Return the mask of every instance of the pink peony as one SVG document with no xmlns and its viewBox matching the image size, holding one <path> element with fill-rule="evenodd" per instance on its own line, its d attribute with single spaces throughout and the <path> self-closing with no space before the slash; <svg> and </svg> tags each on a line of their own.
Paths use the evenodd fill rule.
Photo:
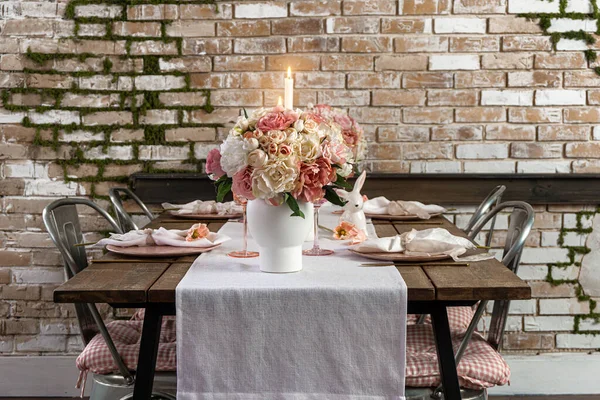
<svg viewBox="0 0 600 400">
<path fill-rule="evenodd" d="M 207 174 L 212 175 L 214 179 L 218 179 L 225 174 L 221 166 L 221 154 L 219 149 L 213 149 L 208 153 L 207 157 L 205 169 Z"/>
<path fill-rule="evenodd" d="M 256 126 L 259 130 L 263 132 L 267 132 L 273 130 L 284 130 L 289 127 L 298 119 L 298 115 L 293 112 L 271 112 L 260 118 Z"/>
<path fill-rule="evenodd" d="M 187 232 L 186 241 L 190 242 L 193 241 L 205 238 L 210 234 L 210 231 L 206 224 L 205 224 L 199 223 L 201 224 L 196 224 L 191 227 Z"/>
<path fill-rule="evenodd" d="M 298 181 L 293 193 L 295 198 L 308 202 L 314 202 L 324 197 L 324 192 L 323 187 L 335 180 L 336 176 L 336 173 L 328 159 L 321 157 L 311 164 L 301 163 Z"/>
<path fill-rule="evenodd" d="M 232 190 L 235 195 L 245 198 L 249 200 L 254 200 L 255 198 L 252 192 L 252 173 L 253 169 L 251 167 L 247 167 L 237 172 L 233 177 Z"/>
<path fill-rule="evenodd" d="M 358 144 L 363 133 L 363 131 L 355 120 L 346 114 L 334 114 L 334 121 L 339 124 L 342 130 L 342 134 L 344 138 L 345 143 L 350 146 L 355 146 Z"/>
</svg>

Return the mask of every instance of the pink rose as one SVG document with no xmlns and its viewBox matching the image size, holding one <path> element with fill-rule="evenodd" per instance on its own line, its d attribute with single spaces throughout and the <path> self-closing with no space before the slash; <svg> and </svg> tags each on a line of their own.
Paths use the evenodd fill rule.
<svg viewBox="0 0 600 400">
<path fill-rule="evenodd" d="M 225 174 L 221 166 L 221 154 L 219 149 L 213 149 L 208 153 L 205 168 L 206 173 L 213 176 L 214 179 L 218 179 Z"/>
<path fill-rule="evenodd" d="M 252 193 L 252 167 L 247 167 L 237 172 L 233 177 L 232 190 L 235 195 L 240 196 L 249 200 L 253 200 L 256 198 Z"/>
<path fill-rule="evenodd" d="M 352 118 L 350 117 L 346 114 L 345 114 L 338 113 L 334 114 L 334 121 L 340 125 L 343 131 L 344 130 L 349 130 L 352 128 L 353 122 Z"/>
<path fill-rule="evenodd" d="M 284 130 L 292 125 L 298 118 L 297 114 L 292 112 L 271 112 L 260 118 L 256 126 L 259 130 L 263 132 L 267 132 L 273 130 Z"/>
<path fill-rule="evenodd" d="M 323 187 L 335 180 L 336 174 L 328 159 L 321 157 L 311 164 L 301 163 L 299 175 L 296 187 L 294 190 L 293 195 L 298 199 L 310 202 L 314 202 L 324 197 L 324 192 Z"/>
<path fill-rule="evenodd" d="M 292 154 L 292 149 L 289 145 L 285 144 L 281 144 L 280 146 L 279 144 L 279 155 L 284 157 L 289 156 Z"/>
</svg>

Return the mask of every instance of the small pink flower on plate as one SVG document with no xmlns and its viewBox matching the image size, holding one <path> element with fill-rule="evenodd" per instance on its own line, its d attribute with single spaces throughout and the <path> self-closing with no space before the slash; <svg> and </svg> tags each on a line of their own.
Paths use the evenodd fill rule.
<svg viewBox="0 0 600 400">
<path fill-rule="evenodd" d="M 353 245 L 364 242 L 367 238 L 365 232 L 358 229 L 355 225 L 351 223 L 346 221 L 342 221 L 334 230 L 334 239 L 341 240 L 351 240 L 350 244 Z"/>
<path fill-rule="evenodd" d="M 200 223 L 199 224 L 195 224 L 189 229 L 186 237 L 186 241 L 190 242 L 202 239 L 207 237 L 210 233 L 210 231 L 206 224 Z"/>
</svg>

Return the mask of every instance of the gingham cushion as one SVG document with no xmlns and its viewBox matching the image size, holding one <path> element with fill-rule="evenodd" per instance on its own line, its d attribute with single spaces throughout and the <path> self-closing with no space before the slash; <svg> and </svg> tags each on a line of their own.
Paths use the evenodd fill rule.
<svg viewBox="0 0 600 400">
<path fill-rule="evenodd" d="M 470 342 L 457 369 L 461 387 L 473 389 L 481 389 L 506 384 L 510 377 L 510 369 L 499 353 L 490 346 L 480 334 L 474 333 Z M 407 332 L 406 377 L 406 386 L 413 387 L 437 387 L 440 383 L 440 379 L 435 342 L 431 325 L 408 325 Z M 453 347 L 456 352 L 464 335 L 453 336 Z"/>
<path fill-rule="evenodd" d="M 447 310 L 448 318 L 451 332 L 454 334 L 460 334 L 465 332 L 469 325 L 471 321 L 474 314 L 474 311 L 472 307 L 465 306 L 463 307 L 448 307 Z M 418 318 L 418 315 L 409 315 L 407 320 L 409 325 L 415 324 Z M 425 324 L 431 324 L 431 317 L 428 315 L 425 319 Z"/>
<path fill-rule="evenodd" d="M 137 367 L 143 320 L 133 319 L 129 321 L 113 321 L 106 326 L 118 351 L 129 370 L 135 371 Z M 105 374 L 119 371 L 102 336 L 98 333 L 90 342 L 76 360 L 77 367 L 84 372 L 90 371 L 99 374 Z M 163 318 L 156 367 L 156 371 L 176 371 L 176 343 L 175 318 Z M 139 312 L 133 318 L 139 318 Z"/>
</svg>

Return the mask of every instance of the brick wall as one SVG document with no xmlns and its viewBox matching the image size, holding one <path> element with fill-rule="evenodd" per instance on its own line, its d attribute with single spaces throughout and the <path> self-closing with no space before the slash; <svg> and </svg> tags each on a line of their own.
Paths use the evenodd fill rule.
<svg viewBox="0 0 600 400">
<path fill-rule="evenodd" d="M 296 74 L 295 104 L 324 103 L 346 108 L 364 127 L 369 139 L 368 169 L 378 172 L 600 173 L 600 109 L 600 78 L 595 72 L 595 30 L 594 1 L 493 0 L 357 0 L 234 2 L 165 1 L 115 0 L 64 0 L 30 1 L 0 1 L 0 196 L 0 354 L 77 352 L 80 348 L 71 307 L 51 303 L 52 289 L 64 279 L 59 257 L 43 229 L 40 212 L 49 201 L 62 196 L 92 196 L 105 206 L 108 188 L 123 184 L 133 172 L 199 171 L 206 153 L 223 137 L 241 109 L 274 104 L 283 91 L 284 70 L 290 65 Z M 531 282 L 535 299 L 512 304 L 505 348 L 511 351 L 541 351 L 599 349 L 600 337 L 584 334 L 596 331 L 594 291 L 579 282 L 581 264 L 596 207 L 538 206 L 536 224 L 525 251 L 520 275 Z M 93 241 L 105 227 L 92 215 L 82 216 L 88 239 Z M 461 208 L 451 217 L 464 226 L 472 209 Z M 518 13 L 543 13 L 544 32 L 537 21 L 518 17 Z M 501 239 L 506 219 L 499 223 Z"/>
</svg>

